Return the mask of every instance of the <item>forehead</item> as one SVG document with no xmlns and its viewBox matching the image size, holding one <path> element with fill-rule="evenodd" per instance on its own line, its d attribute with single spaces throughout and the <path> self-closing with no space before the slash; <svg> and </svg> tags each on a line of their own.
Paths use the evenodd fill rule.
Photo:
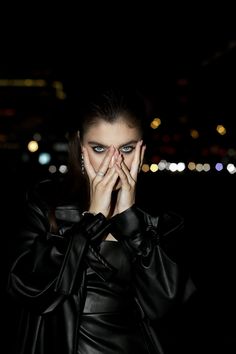
<svg viewBox="0 0 236 354">
<path fill-rule="evenodd" d="M 95 141 L 93 142 L 98 142 L 102 144 L 110 146 L 111 145 L 121 144 L 126 142 L 130 140 L 140 140 L 140 132 L 138 128 L 134 126 L 128 125 L 124 120 L 118 120 L 112 123 L 107 122 L 103 120 L 99 120 L 88 128 L 83 137 L 84 142 Z"/>
</svg>

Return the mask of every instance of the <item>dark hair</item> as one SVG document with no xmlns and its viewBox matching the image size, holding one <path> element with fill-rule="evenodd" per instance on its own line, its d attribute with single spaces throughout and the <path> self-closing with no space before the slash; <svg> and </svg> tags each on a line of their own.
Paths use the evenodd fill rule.
<svg viewBox="0 0 236 354">
<path fill-rule="evenodd" d="M 81 95 L 78 100 L 71 105 L 73 117 L 68 130 L 68 138 L 69 142 L 68 147 L 68 177 L 71 191 L 75 197 L 79 195 L 80 203 L 86 201 L 84 206 L 85 210 L 88 206 L 89 194 L 89 184 L 86 174 L 83 174 L 81 168 L 81 152 L 80 141 L 88 128 L 99 120 L 103 120 L 107 122 L 112 123 L 121 118 L 126 120 L 129 125 L 138 127 L 139 128 L 144 141 L 145 140 L 146 130 L 146 109 L 145 102 L 141 94 L 135 90 L 125 89 L 126 90 L 116 89 L 107 89 L 102 91 L 98 90 Z M 78 130 L 80 133 L 80 138 L 78 135 Z"/>
</svg>

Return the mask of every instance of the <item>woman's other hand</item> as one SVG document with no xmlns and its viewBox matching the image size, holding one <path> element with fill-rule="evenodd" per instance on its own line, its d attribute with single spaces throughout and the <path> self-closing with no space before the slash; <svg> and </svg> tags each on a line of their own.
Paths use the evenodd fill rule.
<svg viewBox="0 0 236 354">
<path fill-rule="evenodd" d="M 131 166 L 130 171 L 124 161 L 121 155 L 119 155 L 115 165 L 115 167 L 121 181 L 121 187 L 118 193 L 116 206 L 114 215 L 122 212 L 129 208 L 135 203 L 136 185 L 138 174 L 141 168 L 143 161 L 146 146 L 144 145 L 142 139 L 136 144 L 134 156 Z"/>
<path fill-rule="evenodd" d="M 116 169 L 116 161 L 118 157 L 118 151 L 112 145 L 107 151 L 105 156 L 102 162 L 99 167 L 97 173 L 90 162 L 89 157 L 87 150 L 83 147 L 82 149 L 84 157 L 84 164 L 90 183 L 90 207 L 88 211 L 96 214 L 100 212 L 106 217 L 108 216 L 110 211 L 111 205 L 111 195 L 116 182 L 119 176 Z"/>
</svg>

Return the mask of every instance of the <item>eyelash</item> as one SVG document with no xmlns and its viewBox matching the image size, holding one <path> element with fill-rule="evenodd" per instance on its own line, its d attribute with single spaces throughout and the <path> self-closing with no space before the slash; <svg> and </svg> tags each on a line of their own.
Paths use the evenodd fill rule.
<svg viewBox="0 0 236 354">
<path fill-rule="evenodd" d="M 99 153 L 103 153 L 105 150 L 106 149 L 100 146 L 95 146 L 91 148 L 95 151 L 93 152 Z M 98 150 L 99 148 L 99 152 Z M 103 150 L 100 150 L 101 149 Z"/>
<path fill-rule="evenodd" d="M 120 150 L 122 153 L 127 154 L 131 153 L 134 149 L 136 147 L 129 145 L 125 146 L 123 146 Z M 93 146 L 92 148 L 95 153 L 103 153 L 105 152 L 105 148 L 101 146 Z M 128 152 L 127 150 L 125 151 L 124 149 L 128 149 Z"/>
<path fill-rule="evenodd" d="M 134 149 L 134 146 L 132 146 L 126 145 L 128 146 L 123 146 L 121 149 L 122 152 L 127 154 L 131 153 Z M 124 149 L 128 149 L 128 151 L 126 150 L 125 152 Z M 123 148 L 123 152 L 122 150 Z"/>
</svg>

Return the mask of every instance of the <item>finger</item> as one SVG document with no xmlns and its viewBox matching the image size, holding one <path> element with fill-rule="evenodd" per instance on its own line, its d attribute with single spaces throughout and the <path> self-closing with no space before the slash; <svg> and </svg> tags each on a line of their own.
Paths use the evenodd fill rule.
<svg viewBox="0 0 236 354">
<path fill-rule="evenodd" d="M 135 182 L 137 181 L 131 176 L 129 168 L 127 166 L 124 161 L 122 161 L 121 166 L 122 171 L 124 172 L 126 176 L 129 183 L 130 184 L 132 185 L 134 181 Z"/>
<path fill-rule="evenodd" d="M 100 185 L 105 188 L 106 188 L 106 187 L 109 183 L 114 174 L 116 174 L 117 173 L 114 165 L 113 167 L 108 169 L 106 174 L 105 174 L 103 178 L 101 175 L 101 179 L 97 182 L 98 187 Z"/>
<path fill-rule="evenodd" d="M 106 153 L 105 157 L 99 167 L 97 172 L 96 170 L 96 178 L 100 180 L 101 179 L 103 178 L 107 171 L 111 162 L 112 158 L 114 154 L 115 150 L 114 146 L 111 146 Z M 99 171 L 100 175 L 98 174 L 97 174 Z"/>
<path fill-rule="evenodd" d="M 84 160 L 84 166 L 88 175 L 89 179 L 92 180 L 95 178 L 96 174 L 96 173 L 93 167 L 90 162 L 89 156 L 86 148 L 84 147 L 82 147 L 82 149 Z"/>
<path fill-rule="evenodd" d="M 119 156 L 119 153 L 117 149 L 115 149 L 115 151 L 113 155 L 109 164 L 109 168 L 113 167 L 117 160 Z"/>
<path fill-rule="evenodd" d="M 111 206 L 112 192 L 119 176 L 115 168 L 115 166 L 114 165 L 110 172 L 106 175 L 107 180 L 105 185 L 104 182 L 100 180 L 97 184 L 93 185 L 91 197 L 90 202 L 90 210 L 91 210 L 96 213 L 101 212 L 107 217 L 111 208 Z"/>
<path fill-rule="evenodd" d="M 133 180 L 132 179 L 131 174 L 130 176 L 130 171 L 125 163 L 123 155 L 120 152 L 119 154 L 116 162 L 116 166 L 117 165 L 122 169 L 123 169 L 129 181 Z"/>
<path fill-rule="evenodd" d="M 130 186 L 130 183 L 128 175 L 129 175 L 129 171 L 127 167 L 123 166 L 122 167 L 123 163 L 122 162 L 121 168 L 120 166 L 116 164 L 116 170 L 120 178 L 121 182 L 123 186 Z"/>
<path fill-rule="evenodd" d="M 118 156 L 116 160 L 116 164 L 121 167 L 121 164 L 123 160 L 123 157 L 121 153 L 118 153 Z"/>
<path fill-rule="evenodd" d="M 111 191 L 112 191 L 118 178 L 119 178 L 119 176 L 116 170 L 115 166 L 112 168 L 114 169 L 114 173 L 111 177 L 109 181 L 109 184 L 107 184 L 107 188 Z"/>
<path fill-rule="evenodd" d="M 141 139 L 136 145 L 135 151 L 134 158 L 131 165 L 130 172 L 131 175 L 134 180 L 137 180 L 137 176 L 139 169 L 141 157 L 141 146 L 143 141 Z"/>
<path fill-rule="evenodd" d="M 106 193 L 111 193 L 117 180 L 119 177 L 114 164 L 114 166 L 110 169 L 109 170 L 104 178 L 96 184 L 96 188 L 97 190 L 99 189 L 102 193 L 102 197 L 104 197 Z"/>
</svg>

